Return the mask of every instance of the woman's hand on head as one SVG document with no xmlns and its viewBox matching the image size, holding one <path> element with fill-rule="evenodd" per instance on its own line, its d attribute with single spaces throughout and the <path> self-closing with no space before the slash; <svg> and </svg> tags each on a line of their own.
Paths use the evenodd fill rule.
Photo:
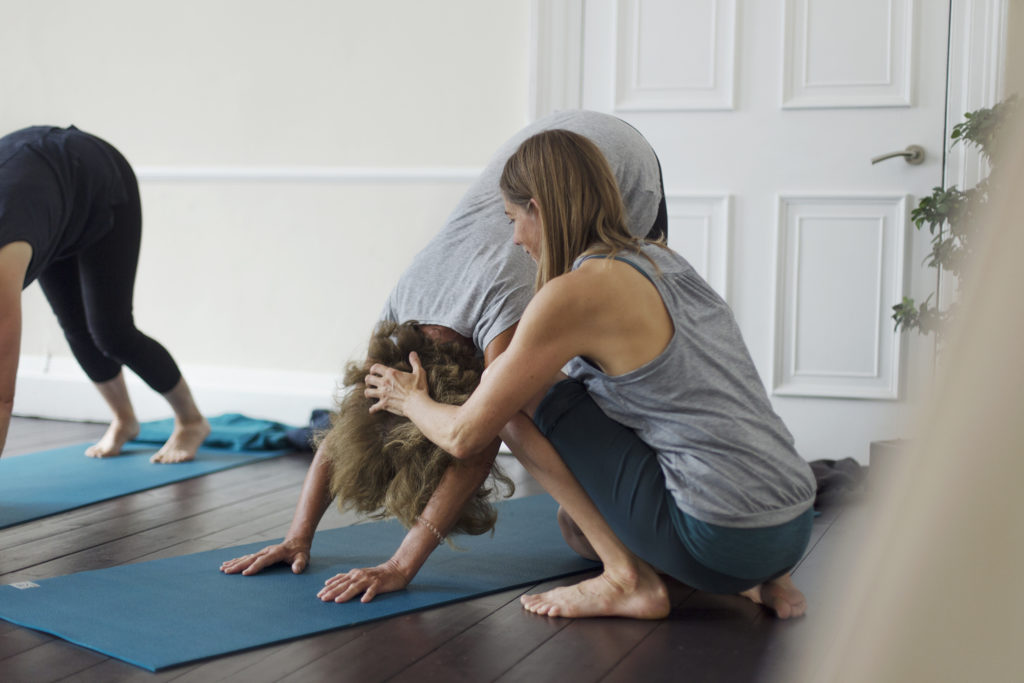
<svg viewBox="0 0 1024 683">
<path fill-rule="evenodd" d="M 240 573 L 244 575 L 256 574 L 265 568 L 280 563 L 286 563 L 290 565 L 293 573 L 298 574 L 303 572 L 308 565 L 310 554 L 310 544 L 286 539 L 282 543 L 266 547 L 254 553 L 223 562 L 219 570 L 224 573 L 231 574 Z"/>
<path fill-rule="evenodd" d="M 412 352 L 408 358 L 413 371 L 408 373 L 380 364 L 374 364 L 365 379 L 366 388 L 363 394 L 368 398 L 377 399 L 376 403 L 370 407 L 370 412 L 375 413 L 384 410 L 399 416 L 405 416 L 405 405 L 418 393 L 429 396 L 426 373 L 421 364 L 417 352 Z"/>
<path fill-rule="evenodd" d="M 377 594 L 402 590 L 407 586 L 409 581 L 392 559 L 373 568 L 354 569 L 337 575 L 327 580 L 324 587 L 317 595 L 322 601 L 340 603 L 346 602 L 357 596 L 362 595 L 360 601 L 364 603 L 371 601 Z"/>
</svg>

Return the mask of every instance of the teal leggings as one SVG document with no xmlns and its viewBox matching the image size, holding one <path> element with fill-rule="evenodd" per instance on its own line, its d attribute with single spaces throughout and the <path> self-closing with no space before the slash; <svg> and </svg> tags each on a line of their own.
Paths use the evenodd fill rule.
<svg viewBox="0 0 1024 683">
<path fill-rule="evenodd" d="M 639 557 L 660 571 L 694 588 L 715 593 L 737 593 L 786 573 L 799 561 L 809 541 L 814 512 L 810 508 L 795 519 L 777 526 L 760 528 L 735 528 L 705 523 L 679 510 L 668 490 L 656 454 L 632 430 L 607 417 L 588 394 L 582 383 L 570 379 L 555 384 L 537 408 L 533 419 L 542 433 L 548 438 L 620 540 Z"/>
</svg>

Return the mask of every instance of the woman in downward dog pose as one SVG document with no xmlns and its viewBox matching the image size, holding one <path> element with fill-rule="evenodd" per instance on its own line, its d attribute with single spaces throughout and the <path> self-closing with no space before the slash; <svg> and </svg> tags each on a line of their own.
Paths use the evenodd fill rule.
<svg viewBox="0 0 1024 683">
<path fill-rule="evenodd" d="M 112 423 L 100 441 L 86 450 L 87 456 L 101 458 L 119 454 L 123 445 L 138 435 L 140 428 L 127 391 L 121 368 L 126 365 L 167 400 L 176 415 L 171 437 L 151 459 L 155 464 L 191 461 L 210 430 L 173 358 L 161 344 L 136 329 L 133 314 L 133 294 L 141 240 L 141 207 L 137 180 L 128 162 L 114 147 L 97 137 L 72 127 L 34 126 L 0 137 L 0 452 L 3 448 L 12 412 L 20 345 L 22 289 L 37 279 L 61 326 L 72 352 L 113 413 Z"/>
<path fill-rule="evenodd" d="M 496 517 L 487 502 L 485 485 L 500 444 L 494 434 L 472 457 L 457 460 L 429 442 L 409 420 L 367 410 L 375 402 L 364 397 L 363 379 L 374 362 L 409 370 L 408 358 L 416 350 L 436 394 L 448 403 L 459 404 L 475 389 L 482 368 L 494 362 L 508 345 L 517 324 L 533 294 L 536 266 L 513 242 L 498 183 L 505 164 L 523 140 L 544 129 L 570 129 L 592 140 L 605 154 L 617 180 L 626 208 L 629 231 L 639 237 L 663 238 L 667 220 L 659 163 L 653 149 L 636 129 L 613 116 L 589 111 L 562 111 L 544 117 L 524 128 L 503 145 L 460 201 L 441 230 L 414 259 L 391 292 L 369 346 L 366 363 L 350 366 L 345 376 L 345 391 L 339 414 L 314 456 L 289 530 L 283 542 L 223 563 L 221 571 L 251 575 L 277 563 L 287 563 L 295 574 L 306 570 L 315 529 L 335 497 L 343 508 L 398 517 L 410 530 L 392 557 L 376 567 L 354 569 L 331 578 L 318 596 L 325 601 L 345 602 L 359 596 L 364 603 L 380 593 L 404 589 L 445 535 L 457 532 L 482 533 L 490 529 Z"/>
<path fill-rule="evenodd" d="M 535 295 L 523 315 L 507 350 L 490 365 L 473 394 L 460 407 L 431 400 L 427 379 L 415 354 L 410 355 L 410 374 L 381 364 L 370 367 L 364 395 L 377 403 L 370 409 L 408 417 L 427 437 L 456 458 L 470 460 L 499 434 L 528 470 L 560 504 L 562 531 L 574 550 L 603 562 L 603 574 L 578 584 L 522 598 L 526 609 L 544 615 L 574 617 L 613 615 L 642 618 L 663 618 L 671 608 L 660 571 L 703 591 L 742 594 L 785 618 L 802 615 L 807 606 L 788 575 L 809 542 L 815 482 L 809 467 L 795 452 L 791 435 L 772 408 L 729 308 L 683 258 L 660 244 L 645 243 L 625 229 L 622 201 L 606 159 L 588 139 L 566 130 L 550 130 L 527 139 L 505 165 L 500 182 L 507 213 L 514 226 L 514 239 L 538 264 Z M 563 366 L 570 378 L 556 380 Z"/>
</svg>

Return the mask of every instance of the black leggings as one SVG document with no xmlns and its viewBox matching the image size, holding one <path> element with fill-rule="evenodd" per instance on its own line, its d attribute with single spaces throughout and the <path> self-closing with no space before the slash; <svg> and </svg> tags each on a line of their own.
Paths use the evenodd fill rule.
<svg viewBox="0 0 1024 683">
<path fill-rule="evenodd" d="M 178 366 L 164 347 L 138 330 L 133 319 L 133 293 L 141 239 L 141 208 L 137 182 L 128 162 L 115 150 L 115 155 L 126 183 L 127 203 L 113 207 L 113 224 L 108 234 L 94 244 L 67 258 L 51 263 L 39 276 L 40 285 L 63 330 L 75 358 L 92 381 L 98 383 L 114 379 L 125 364 L 158 393 L 167 393 L 182 379 Z"/>
</svg>

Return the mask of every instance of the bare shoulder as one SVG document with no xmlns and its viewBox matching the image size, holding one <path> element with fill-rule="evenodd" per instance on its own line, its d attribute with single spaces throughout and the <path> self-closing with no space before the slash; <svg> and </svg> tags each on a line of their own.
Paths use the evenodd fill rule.
<svg viewBox="0 0 1024 683">
<path fill-rule="evenodd" d="M 565 359 L 579 354 L 578 342 L 589 334 L 595 311 L 601 306 L 599 293 L 587 287 L 588 278 L 579 276 L 578 270 L 554 278 L 545 284 L 533 297 L 526 309 L 513 339 L 519 340 L 533 348 L 541 346 L 557 349 L 557 355 L 568 354 Z"/>
<path fill-rule="evenodd" d="M 617 315 L 625 307 L 631 306 L 638 296 L 642 298 L 654 293 L 647 279 L 628 264 L 608 259 L 592 259 L 583 263 L 579 268 L 552 279 L 536 294 L 530 305 L 547 315 L 563 317 L 577 324 L 585 320 L 590 320 L 605 314 Z"/>
<path fill-rule="evenodd" d="M 599 330 L 601 320 L 615 310 L 624 305 L 626 300 L 621 298 L 621 288 L 616 285 L 621 275 L 602 268 L 580 268 L 552 279 L 539 290 L 529 304 L 521 322 L 520 327 L 550 339 L 559 337 L 576 341 L 586 338 Z"/>
<path fill-rule="evenodd" d="M 643 292 L 650 289 L 650 281 L 631 265 L 620 260 L 600 258 L 587 260 L 574 273 L 574 286 L 580 291 L 591 292 L 591 297 L 600 301 L 603 307 L 617 308 L 622 305 L 627 305 Z"/>
<path fill-rule="evenodd" d="M 580 317 L 590 314 L 593 308 L 599 306 L 601 301 L 600 293 L 608 286 L 608 275 L 590 271 L 574 270 L 552 279 L 537 292 L 530 306 L 549 315 Z"/>
</svg>

